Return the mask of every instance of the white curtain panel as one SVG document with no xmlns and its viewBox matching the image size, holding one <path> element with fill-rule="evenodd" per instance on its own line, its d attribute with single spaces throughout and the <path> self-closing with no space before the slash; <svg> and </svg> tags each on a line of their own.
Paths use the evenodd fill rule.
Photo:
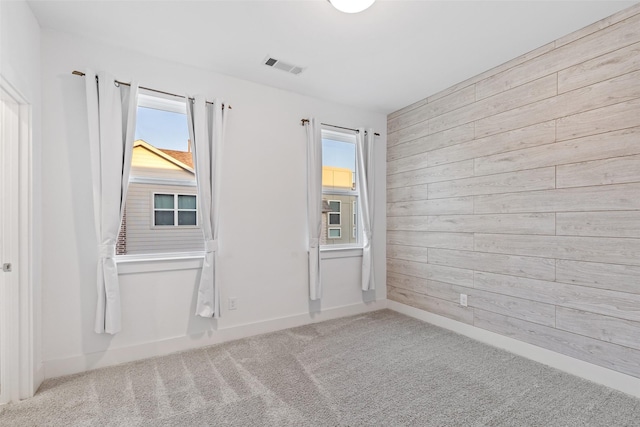
<svg viewBox="0 0 640 427">
<path fill-rule="evenodd" d="M 363 238 L 362 279 L 362 290 L 365 291 L 375 289 L 373 261 L 373 229 L 374 207 L 374 154 L 374 139 L 375 135 L 373 129 L 366 130 L 362 127 L 356 136 L 356 151 L 358 158 L 358 170 L 356 175 L 357 185 L 360 193 L 359 202 L 360 217 L 362 222 Z"/>
<path fill-rule="evenodd" d="M 126 201 L 134 138 L 138 91 L 138 83 L 132 82 L 130 87 L 117 84 L 113 76 L 103 72 L 97 73 L 91 70 L 86 70 L 85 77 L 93 193 L 95 227 L 98 245 L 97 282 L 97 306 L 95 326 L 95 332 L 114 334 L 121 330 L 121 309 L 117 265 L 115 261 L 116 243 Z"/>
<path fill-rule="evenodd" d="M 192 142 L 194 163 L 196 167 L 197 194 L 200 225 L 203 232 L 205 244 L 205 253 L 198 291 L 196 309 L 195 314 L 202 317 L 219 317 L 220 309 L 219 286 L 216 281 L 216 263 L 218 247 L 218 228 L 219 224 L 221 176 L 222 152 L 226 120 L 225 107 L 221 101 L 216 99 L 211 103 L 207 103 L 204 97 L 199 95 L 191 102 L 187 95 L 187 113 L 189 134 Z"/>
<path fill-rule="evenodd" d="M 317 300 L 321 298 L 322 294 L 320 251 L 320 242 L 322 230 L 322 144 L 320 123 L 311 117 L 305 124 L 307 139 L 307 199 L 308 227 L 309 237 L 308 241 L 309 273 L 309 298 L 312 300 Z"/>
</svg>

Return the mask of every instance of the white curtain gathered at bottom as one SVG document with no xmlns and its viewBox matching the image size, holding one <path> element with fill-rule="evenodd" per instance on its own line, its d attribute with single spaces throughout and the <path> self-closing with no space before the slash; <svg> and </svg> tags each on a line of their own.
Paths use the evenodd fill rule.
<svg viewBox="0 0 640 427">
<path fill-rule="evenodd" d="M 207 103 L 204 96 L 198 95 L 191 101 L 187 95 L 187 116 L 189 133 L 193 148 L 193 157 L 196 171 L 197 193 L 199 217 L 205 243 L 205 254 L 198 289 L 197 301 L 195 314 L 202 317 L 220 317 L 219 285 L 216 280 L 216 264 L 218 248 L 218 232 L 220 208 L 220 197 L 222 153 L 226 121 L 225 106 L 218 98 L 211 103 Z"/>
<path fill-rule="evenodd" d="M 309 296 L 310 300 L 317 300 L 321 298 L 322 294 L 320 250 L 320 243 L 322 231 L 322 151 L 321 124 L 311 117 L 305 124 L 307 139 L 307 204 L 308 226 L 308 257 L 309 279 Z"/>
<path fill-rule="evenodd" d="M 375 134 L 372 128 L 366 131 L 362 127 L 356 135 L 356 150 L 358 170 L 356 175 L 357 187 L 359 190 L 359 210 L 362 223 L 363 239 L 362 276 L 362 290 L 365 291 L 375 289 L 373 258 L 372 252 L 373 248 L 374 191 L 374 142 Z"/>
<path fill-rule="evenodd" d="M 133 81 L 130 86 L 116 84 L 115 77 L 103 72 L 97 73 L 89 69 L 85 73 L 85 81 L 88 119 L 89 141 L 93 192 L 94 218 L 98 247 L 97 278 L 97 305 L 95 325 L 95 332 L 114 334 L 121 330 L 121 305 L 117 266 L 115 259 L 117 237 L 124 212 L 132 156 L 137 108 L 138 84 Z"/>
</svg>

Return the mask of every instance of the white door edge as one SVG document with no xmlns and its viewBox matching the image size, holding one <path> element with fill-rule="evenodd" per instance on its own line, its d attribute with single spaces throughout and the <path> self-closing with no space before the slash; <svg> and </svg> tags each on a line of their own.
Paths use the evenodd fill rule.
<svg viewBox="0 0 640 427">
<path fill-rule="evenodd" d="M 3 210 L 0 214 L 7 225 L 0 224 L 4 229 L 2 242 L 4 246 L 0 265 L 9 261 L 12 265 L 12 272 L 2 272 L 0 295 L 0 368 L 2 385 L 0 391 L 0 404 L 15 401 L 33 396 L 37 386 L 34 380 L 34 324 L 31 241 L 32 237 L 32 204 L 31 131 L 32 127 L 31 106 L 26 99 L 0 74 L 0 92 L 2 99 L 13 105 L 11 119 L 14 124 L 9 132 L 2 131 L 2 170 L 5 176 L 1 180 L 3 200 L 10 202 L 1 204 Z M 5 144 L 9 137 L 15 144 Z"/>
</svg>

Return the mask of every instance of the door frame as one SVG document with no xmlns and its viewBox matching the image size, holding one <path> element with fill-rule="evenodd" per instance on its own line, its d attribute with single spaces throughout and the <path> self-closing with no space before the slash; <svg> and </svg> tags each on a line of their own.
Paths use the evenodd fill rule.
<svg viewBox="0 0 640 427">
<path fill-rule="evenodd" d="M 4 136 L 0 136 L 3 163 L 1 167 L 10 178 L 9 182 L 1 180 L 3 200 L 10 203 L 3 203 L 0 218 L 8 223 L 11 231 L 6 249 L 0 264 L 11 261 L 13 270 L 9 273 L 0 272 L 3 276 L 3 284 L 0 290 L 0 314 L 3 318 L 0 324 L 0 363 L 2 387 L 0 397 L 0 404 L 17 401 L 34 395 L 42 375 L 36 374 L 36 366 L 34 357 L 36 321 L 40 320 L 34 309 L 33 262 L 33 248 L 32 243 L 33 231 L 32 132 L 32 107 L 28 101 L 4 76 L 0 75 L 0 96 L 17 104 L 17 127 L 12 134 L 12 139 L 17 139 L 17 146 L 5 144 Z M 0 221 L 0 226 L 7 228 Z"/>
</svg>

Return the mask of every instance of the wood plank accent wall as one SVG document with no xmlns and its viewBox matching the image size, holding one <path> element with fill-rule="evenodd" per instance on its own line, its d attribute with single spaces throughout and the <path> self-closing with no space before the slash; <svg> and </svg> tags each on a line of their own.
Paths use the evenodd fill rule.
<svg viewBox="0 0 640 427">
<path fill-rule="evenodd" d="M 640 378 L 640 4 L 635 6 L 389 115 L 388 122 L 387 181 L 387 286 L 390 299 Z M 468 294 L 468 308 L 458 305 L 461 293 Z"/>
</svg>

